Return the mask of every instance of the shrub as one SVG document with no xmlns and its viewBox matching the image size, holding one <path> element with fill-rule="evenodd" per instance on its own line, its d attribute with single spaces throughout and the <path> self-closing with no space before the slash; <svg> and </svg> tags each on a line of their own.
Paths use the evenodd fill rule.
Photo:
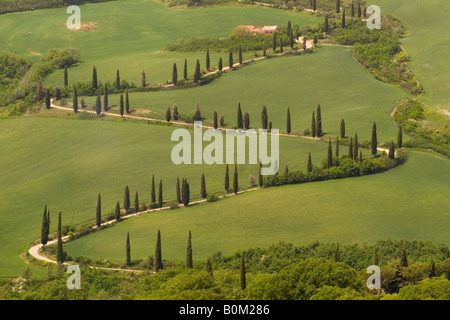
<svg viewBox="0 0 450 320">
<path fill-rule="evenodd" d="M 218 196 L 217 195 L 213 193 L 209 193 L 206 198 L 207 202 L 215 202 L 219 200 Z"/>
</svg>

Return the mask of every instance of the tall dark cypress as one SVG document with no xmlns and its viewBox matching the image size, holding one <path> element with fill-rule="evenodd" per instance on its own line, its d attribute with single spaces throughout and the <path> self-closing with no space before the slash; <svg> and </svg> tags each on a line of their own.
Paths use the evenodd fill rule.
<svg viewBox="0 0 450 320">
<path fill-rule="evenodd" d="M 78 88 L 74 87 L 73 92 L 73 107 L 74 113 L 77 113 L 78 111 L 78 98 L 77 89 Z"/>
<path fill-rule="evenodd" d="M 141 81 L 142 87 L 145 87 L 146 85 L 146 75 L 144 70 L 143 69 L 141 76 Z"/>
<path fill-rule="evenodd" d="M 42 245 L 46 245 L 48 241 L 48 236 L 46 232 L 48 223 L 47 218 L 48 220 L 47 209 L 47 205 L 45 205 L 42 221 L 41 230 L 41 241 Z"/>
<path fill-rule="evenodd" d="M 155 203 L 156 201 L 156 193 L 155 186 L 154 175 L 152 175 L 151 192 L 151 203 Z"/>
<path fill-rule="evenodd" d="M 202 75 L 201 76 L 200 63 L 198 59 L 197 58 L 194 74 L 194 82 L 198 83 L 201 79 Z"/>
<path fill-rule="evenodd" d="M 354 151 L 353 143 L 353 139 L 351 136 L 350 140 L 349 149 L 349 158 L 353 160 L 354 159 L 354 155 L 353 151 Z"/>
<path fill-rule="evenodd" d="M 312 163 L 311 152 L 309 152 L 307 164 L 307 172 L 312 172 Z"/>
<path fill-rule="evenodd" d="M 240 103 L 238 104 L 237 119 L 237 128 L 239 129 L 243 129 L 243 117 L 241 109 Z"/>
<path fill-rule="evenodd" d="M 159 184 L 158 199 L 158 204 L 159 208 L 162 208 L 163 202 L 163 194 L 162 181 L 161 179 Z"/>
<path fill-rule="evenodd" d="M 388 157 L 391 159 L 394 159 L 395 157 L 395 146 L 393 142 L 394 141 L 391 141 L 389 149 Z"/>
<path fill-rule="evenodd" d="M 346 27 L 345 14 L 345 8 L 343 9 L 342 18 L 341 25 L 343 29 Z"/>
<path fill-rule="evenodd" d="M 171 118 L 171 113 L 170 108 L 167 108 L 165 115 L 165 118 L 168 123 L 170 122 Z"/>
<path fill-rule="evenodd" d="M 283 45 L 282 36 L 280 36 L 280 53 L 283 53 Z"/>
<path fill-rule="evenodd" d="M 127 212 L 129 210 L 130 206 L 130 200 L 129 187 L 127 186 L 125 187 L 124 196 L 124 208 Z"/>
<path fill-rule="evenodd" d="M 312 114 L 311 127 L 311 135 L 314 139 L 316 135 L 316 120 L 315 113 L 314 110 Z"/>
<path fill-rule="evenodd" d="M 116 79 L 115 84 L 116 90 L 120 90 L 121 86 L 120 75 L 119 70 L 117 70 L 116 75 Z"/>
<path fill-rule="evenodd" d="M 233 60 L 233 54 L 231 50 L 230 49 L 229 58 L 229 69 L 232 70 L 233 68 L 233 63 L 234 65 Z"/>
<path fill-rule="evenodd" d="M 431 259 L 429 269 L 429 278 L 432 278 L 436 276 L 436 270 L 435 263 L 433 259 Z"/>
<path fill-rule="evenodd" d="M 244 118 L 244 129 L 247 130 L 249 129 L 250 125 L 250 121 L 249 114 L 246 112 L 245 111 Z"/>
<path fill-rule="evenodd" d="M 205 270 L 209 275 L 209 276 L 213 277 L 213 271 L 211 262 L 209 258 L 208 258 L 206 262 L 205 269 Z"/>
<path fill-rule="evenodd" d="M 287 24 L 286 31 L 286 35 L 289 36 L 292 30 L 291 21 L 289 20 Z"/>
<path fill-rule="evenodd" d="M 206 61 L 205 65 L 207 70 L 211 69 L 210 68 L 210 59 L 209 50 L 208 48 L 206 55 Z"/>
<path fill-rule="evenodd" d="M 175 62 L 173 65 L 172 80 L 172 82 L 175 86 L 177 83 L 178 76 L 177 73 L 177 67 Z"/>
<path fill-rule="evenodd" d="M 97 227 L 100 227 L 101 225 L 101 195 L 99 192 L 98 196 L 98 200 L 96 210 L 96 223 Z"/>
<path fill-rule="evenodd" d="M 291 121 L 290 110 L 288 106 L 287 113 L 286 128 L 287 133 L 290 134 L 291 132 Z"/>
<path fill-rule="evenodd" d="M 221 56 L 218 61 L 218 67 L 219 71 L 222 71 L 223 67 L 223 62 Z"/>
<path fill-rule="evenodd" d="M 201 191 L 200 193 L 202 198 L 206 198 L 207 194 L 206 189 L 206 185 L 205 176 L 206 175 L 202 174 L 201 181 Z"/>
<path fill-rule="evenodd" d="M 100 95 L 98 95 L 96 101 L 96 114 L 99 115 L 101 114 L 102 105 L 101 104 L 101 99 Z"/>
<path fill-rule="evenodd" d="M 316 135 L 319 137 L 321 137 L 323 133 L 322 132 L 322 125 L 321 110 L 320 103 L 317 108 L 316 119 Z"/>
<path fill-rule="evenodd" d="M 329 25 L 328 16 L 329 15 L 325 14 L 324 23 L 324 32 L 328 34 L 329 32 Z"/>
<path fill-rule="evenodd" d="M 263 176 L 261 172 L 262 166 L 261 162 L 259 163 L 258 174 L 258 179 L 259 187 L 262 188 L 263 186 Z"/>
<path fill-rule="evenodd" d="M 408 267 L 408 262 L 406 250 L 403 248 L 402 250 L 400 262 L 400 267 Z"/>
<path fill-rule="evenodd" d="M 115 207 L 115 217 L 116 221 L 120 221 L 121 219 L 120 208 L 120 204 L 118 200 Z"/>
<path fill-rule="evenodd" d="M 157 272 L 163 269 L 162 257 L 161 244 L 161 234 L 159 228 L 158 230 L 156 244 L 155 252 L 155 256 L 154 271 Z"/>
<path fill-rule="evenodd" d="M 131 252 L 130 243 L 129 232 L 127 232 L 126 245 L 126 265 L 129 266 L 131 265 Z"/>
<path fill-rule="evenodd" d="M 51 93 L 49 89 L 48 88 L 45 92 L 45 104 L 47 109 L 50 109 L 51 105 Z"/>
<path fill-rule="evenodd" d="M 129 96 L 128 90 L 126 91 L 125 106 L 125 110 L 128 115 L 130 113 L 130 109 Z"/>
<path fill-rule="evenodd" d="M 276 33 L 273 33 L 272 42 L 272 47 L 273 51 L 275 51 L 277 47 L 277 44 Z"/>
<path fill-rule="evenodd" d="M 340 0 L 336 0 L 336 13 L 340 13 Z"/>
<path fill-rule="evenodd" d="M 107 110 L 108 111 L 109 104 L 108 97 L 108 91 L 107 84 L 105 84 L 104 91 L 104 98 L 103 107 L 106 113 Z"/>
<path fill-rule="evenodd" d="M 213 125 L 214 129 L 217 129 L 218 127 L 218 118 L 217 113 L 218 112 L 214 111 L 213 120 Z"/>
<path fill-rule="evenodd" d="M 354 17 L 355 16 L 355 12 L 354 3 L 352 0 L 351 7 L 351 17 Z"/>
<path fill-rule="evenodd" d="M 291 49 L 293 48 L 294 44 L 294 40 L 293 31 L 291 30 L 289 34 L 289 45 Z"/>
<path fill-rule="evenodd" d="M 134 204 L 134 208 L 135 212 L 139 212 L 139 201 L 138 192 L 136 191 L 135 195 Z"/>
<path fill-rule="evenodd" d="M 120 115 L 123 116 L 124 114 L 124 103 L 123 94 L 121 94 L 120 97 Z"/>
<path fill-rule="evenodd" d="M 345 138 L 345 123 L 344 119 L 341 119 L 340 128 L 340 138 Z"/>
<path fill-rule="evenodd" d="M 340 254 L 339 243 L 337 243 L 337 244 L 334 256 L 335 262 L 341 262 Z"/>
<path fill-rule="evenodd" d="M 68 86 L 68 75 L 67 66 L 65 66 L 64 69 L 64 87 L 67 88 Z"/>
<path fill-rule="evenodd" d="M 178 177 L 177 177 L 176 194 L 177 203 L 180 204 L 182 203 L 181 197 L 180 182 Z"/>
<path fill-rule="evenodd" d="M 245 290 L 246 288 L 246 273 L 244 257 L 242 254 L 241 258 L 240 275 L 240 286 L 242 290 Z"/>
<path fill-rule="evenodd" d="M 327 155 L 327 168 L 331 168 L 333 166 L 332 151 L 331 140 L 329 140 L 328 150 Z"/>
<path fill-rule="evenodd" d="M 374 122 L 372 129 L 371 149 L 372 156 L 373 154 L 374 156 L 377 152 L 377 143 L 378 145 L 377 138 L 377 134 L 376 123 Z"/>
<path fill-rule="evenodd" d="M 226 167 L 225 176 L 225 180 L 224 187 L 226 192 L 230 191 L 229 190 L 229 168 L 227 163 Z"/>
<path fill-rule="evenodd" d="M 316 0 L 313 0 L 313 11 L 315 12 L 317 9 L 317 4 Z"/>
<path fill-rule="evenodd" d="M 266 129 L 267 131 L 268 125 L 268 115 L 266 106 L 263 106 L 261 117 L 262 123 L 262 129 Z"/>
<path fill-rule="evenodd" d="M 238 56 L 239 60 L 239 64 L 242 64 L 243 63 L 242 50 L 241 45 L 239 48 L 239 54 Z"/>
<path fill-rule="evenodd" d="M 357 14 L 358 18 L 361 18 L 362 13 L 361 8 L 361 4 L 360 0 L 358 0 L 357 3 Z"/>
<path fill-rule="evenodd" d="M 183 76 L 184 80 L 187 80 L 187 59 L 185 59 L 184 67 L 183 72 Z"/>
<path fill-rule="evenodd" d="M 186 268 L 193 268 L 193 264 L 192 247 L 192 240 L 191 231 L 189 230 L 188 238 L 188 242 L 186 252 Z"/>
<path fill-rule="evenodd" d="M 65 257 L 64 251 L 63 250 L 62 235 L 61 216 L 61 212 L 59 212 L 58 221 L 57 241 L 57 251 L 56 255 L 57 259 L 57 263 L 60 264 L 64 263 Z"/>
<path fill-rule="evenodd" d="M 236 195 L 238 192 L 239 187 L 238 184 L 238 171 L 237 166 L 235 163 L 235 167 L 233 179 L 233 191 Z"/>
<path fill-rule="evenodd" d="M 336 157 L 339 158 L 339 139 L 337 135 L 336 137 L 336 150 L 335 154 L 336 152 Z"/>
<path fill-rule="evenodd" d="M 97 70 L 95 66 L 93 67 L 92 82 L 92 88 L 94 91 L 95 93 L 95 91 L 98 87 L 97 74 Z"/>
<path fill-rule="evenodd" d="M 399 126 L 398 130 L 397 139 L 397 146 L 398 148 L 402 148 L 402 126 Z"/>
<path fill-rule="evenodd" d="M 354 160 L 356 160 L 358 156 L 359 150 L 358 152 L 359 148 L 359 145 L 357 133 L 355 133 L 355 137 L 353 143 L 354 147 L 353 156 L 354 156 Z"/>
</svg>

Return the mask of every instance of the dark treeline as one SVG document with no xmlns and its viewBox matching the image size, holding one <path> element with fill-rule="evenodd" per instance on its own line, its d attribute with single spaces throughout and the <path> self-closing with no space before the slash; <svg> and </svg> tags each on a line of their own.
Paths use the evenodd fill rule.
<svg viewBox="0 0 450 320">
<path fill-rule="evenodd" d="M 102 2 L 113 1 L 114 0 L 15 0 L 17 1 L 0 0 L 0 14 L 15 12 L 27 11 L 40 9 L 61 7 L 73 5 L 80 5 L 86 3 L 98 3 Z"/>
</svg>

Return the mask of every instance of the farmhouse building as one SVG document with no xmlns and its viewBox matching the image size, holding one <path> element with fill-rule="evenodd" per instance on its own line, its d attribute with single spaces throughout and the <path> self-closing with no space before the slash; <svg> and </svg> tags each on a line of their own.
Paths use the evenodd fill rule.
<svg viewBox="0 0 450 320">
<path fill-rule="evenodd" d="M 241 27 L 245 27 L 247 30 L 247 31 L 253 34 L 257 34 L 268 35 L 275 33 L 274 32 L 279 30 L 279 27 L 277 26 L 259 26 L 249 25 L 241 26 Z"/>
</svg>

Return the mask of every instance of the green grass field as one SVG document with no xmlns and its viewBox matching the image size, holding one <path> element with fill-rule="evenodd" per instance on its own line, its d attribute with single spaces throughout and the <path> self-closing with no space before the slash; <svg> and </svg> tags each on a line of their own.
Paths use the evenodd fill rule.
<svg viewBox="0 0 450 320">
<path fill-rule="evenodd" d="M 406 92 L 394 86 L 382 83 L 373 78 L 367 71 L 352 58 L 351 48 L 333 47 L 325 47 L 310 55 L 267 59 L 253 63 L 239 70 L 228 73 L 208 85 L 191 89 L 159 92 L 133 93 L 130 98 L 132 107 L 150 109 L 150 116 L 163 119 L 166 109 L 176 103 L 180 113 L 192 113 L 195 103 L 199 101 L 203 117 L 212 120 L 214 110 L 225 116 L 225 122 L 232 126 L 236 125 L 237 102 L 241 102 L 242 110 L 250 115 L 251 125 L 261 127 L 261 112 L 263 104 L 267 106 L 269 118 L 273 123 L 273 127 L 285 131 L 286 111 L 289 105 L 292 119 L 292 131 L 302 133 L 305 128 L 310 128 L 312 111 L 316 110 L 317 104 L 321 103 L 323 128 L 325 132 L 334 135 L 338 134 L 341 118 L 345 118 L 348 135 L 354 135 L 355 131 L 362 139 L 370 139 L 372 123 L 376 120 L 380 142 L 395 139 L 397 131 L 389 115 L 393 108 L 393 101 L 407 96 Z M 111 104 L 118 104 L 120 96 L 112 95 L 109 100 Z M 86 102 L 95 104 L 95 98 L 88 98 Z"/>
<path fill-rule="evenodd" d="M 68 243 L 65 247 L 73 256 L 86 256 L 95 260 L 104 258 L 121 264 L 125 257 L 125 234 L 130 231 L 132 259 L 139 260 L 153 255 L 157 230 L 161 229 L 163 258 L 175 261 L 184 261 L 188 230 L 192 230 L 193 238 L 194 261 L 204 260 L 213 253 L 219 251 L 229 254 L 252 247 L 264 247 L 279 241 L 285 241 L 300 244 L 309 244 L 317 240 L 322 242 L 361 243 L 373 243 L 379 239 L 431 240 L 436 243 L 450 244 L 448 233 L 450 202 L 448 197 L 450 186 L 444 173 L 450 171 L 450 162 L 445 158 L 428 153 L 410 152 L 410 157 L 406 164 L 385 173 L 372 176 L 270 188 L 256 191 L 210 204 L 200 205 L 187 209 L 149 214 L 122 222 L 112 227 Z"/>
<path fill-rule="evenodd" d="M 418 0 L 398 0 L 394 1 L 386 0 L 381 0 L 376 3 L 381 9 L 382 14 L 391 14 L 400 19 L 407 31 L 407 35 L 402 41 L 403 46 L 412 59 L 409 66 L 425 89 L 424 102 L 430 105 L 450 110 L 450 102 L 449 98 L 450 86 L 450 58 L 450 34 L 448 31 L 450 27 L 450 20 L 448 17 L 450 13 L 450 5 L 449 1 L 435 0 L 424 1 Z"/>
<path fill-rule="evenodd" d="M 53 223 L 51 229 L 55 231 L 57 212 L 62 211 L 62 225 L 72 225 L 94 219 L 98 192 L 102 194 L 103 214 L 113 212 L 116 200 L 123 204 L 124 187 L 129 184 L 133 204 L 135 191 L 139 192 L 140 201 L 150 202 L 151 178 L 154 173 L 156 181 L 163 179 L 164 200 L 172 200 L 176 198 L 176 177 L 185 177 L 189 180 L 192 198 L 199 198 L 201 173 L 205 173 L 208 192 L 222 192 L 225 169 L 225 165 L 185 165 L 177 166 L 172 164 L 170 154 L 176 143 L 169 140 L 174 127 L 139 123 L 95 120 L 89 121 L 33 117 L 13 120 L 0 120 L 0 143 L 2 147 L 0 162 L 0 185 L 5 186 L 0 196 L 1 210 L 0 240 L 3 244 L 0 262 L 0 276 L 20 275 L 25 266 L 18 256 L 19 250 L 40 237 L 40 226 L 44 205 L 48 204 L 52 214 Z M 298 138 L 286 138 L 280 137 L 280 168 L 288 165 L 290 169 L 301 169 L 305 171 L 308 152 L 312 152 L 314 164 L 318 165 L 326 156 L 327 144 Z M 257 165 L 238 165 L 240 188 L 248 188 L 250 173 L 257 178 Z M 231 184 L 234 169 L 230 167 Z"/>
</svg>

